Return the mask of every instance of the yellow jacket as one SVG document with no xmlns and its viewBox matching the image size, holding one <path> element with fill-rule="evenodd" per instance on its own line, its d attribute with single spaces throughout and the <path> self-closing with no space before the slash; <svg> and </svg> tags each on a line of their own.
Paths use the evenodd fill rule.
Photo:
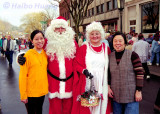
<svg viewBox="0 0 160 114">
<path fill-rule="evenodd" d="M 21 100 L 27 99 L 29 97 L 39 97 L 47 94 L 48 92 L 48 86 L 47 69 L 47 64 L 48 64 L 47 60 L 47 56 L 44 50 L 41 51 L 41 53 L 39 53 L 35 50 L 33 49 L 31 49 L 27 51 L 25 55 L 26 59 L 26 60 L 25 64 L 20 66 L 19 79 L 19 85 Z"/>
</svg>

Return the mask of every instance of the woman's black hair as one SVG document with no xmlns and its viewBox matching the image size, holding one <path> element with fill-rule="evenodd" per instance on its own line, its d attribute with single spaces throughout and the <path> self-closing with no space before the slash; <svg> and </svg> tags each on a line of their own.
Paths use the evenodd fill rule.
<svg viewBox="0 0 160 114">
<path fill-rule="evenodd" d="M 127 42 L 126 35 L 120 32 L 116 32 L 113 36 L 112 41 L 112 45 L 113 43 L 113 39 L 116 37 L 114 36 L 121 35 L 122 36 L 126 45 L 127 45 Z"/>
<path fill-rule="evenodd" d="M 44 38 L 44 35 L 42 31 L 38 30 L 35 30 L 31 33 L 30 37 L 33 42 L 33 40 L 34 36 L 39 33 L 41 33 L 43 36 Z"/>
<path fill-rule="evenodd" d="M 141 32 L 138 36 L 138 40 L 140 40 L 144 38 L 143 34 Z"/>
</svg>

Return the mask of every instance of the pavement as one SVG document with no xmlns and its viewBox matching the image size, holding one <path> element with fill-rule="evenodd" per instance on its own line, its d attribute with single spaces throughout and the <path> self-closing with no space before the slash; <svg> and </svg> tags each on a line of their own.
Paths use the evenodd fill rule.
<svg viewBox="0 0 160 114">
<path fill-rule="evenodd" d="M 18 80 L 19 76 L 19 66 L 16 64 L 15 59 L 18 52 L 15 52 L 13 56 L 13 67 L 11 68 L 9 68 L 8 62 L 6 58 L 0 56 L 0 99 L 1 99 L 0 103 L 2 107 L 1 111 L 0 109 L 0 114 L 27 114 L 24 104 L 20 101 L 19 88 Z M 157 94 L 158 90 L 160 86 L 160 66 L 152 65 L 154 66 L 149 66 L 149 68 L 151 75 L 151 79 L 149 80 L 145 80 L 144 78 L 144 85 L 142 93 L 143 97 L 143 99 L 140 103 L 140 110 L 139 114 L 159 114 L 155 112 L 154 112 L 153 108 L 154 104 Z M 43 114 L 48 114 L 49 110 L 49 105 L 48 96 L 46 96 L 45 99 L 43 107 Z"/>
<path fill-rule="evenodd" d="M 156 76 L 160 77 L 160 66 L 152 65 L 148 66 L 148 67 L 150 71 L 150 74 Z"/>
</svg>

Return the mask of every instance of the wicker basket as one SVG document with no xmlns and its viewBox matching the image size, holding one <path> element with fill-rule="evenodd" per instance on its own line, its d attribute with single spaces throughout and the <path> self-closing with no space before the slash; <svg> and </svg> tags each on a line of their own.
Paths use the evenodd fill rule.
<svg viewBox="0 0 160 114">
<path fill-rule="evenodd" d="M 81 96 L 81 106 L 88 107 L 94 107 L 99 105 L 99 97 L 95 97 L 94 102 L 90 103 L 89 104 L 89 100 L 86 98 L 82 98 Z"/>
<path fill-rule="evenodd" d="M 80 102 L 81 100 L 81 106 L 88 107 L 94 107 L 99 105 L 99 100 L 100 98 L 95 95 L 94 94 L 94 99 L 90 99 L 81 97 Z M 88 101 L 91 100 L 91 102 Z"/>
<path fill-rule="evenodd" d="M 85 92 L 81 95 L 80 102 L 81 102 L 81 106 L 88 107 L 94 107 L 98 105 L 99 105 L 100 96 L 98 95 L 98 91 L 96 91 L 94 86 L 93 79 L 90 79 L 91 83 L 90 86 L 90 90 Z"/>
</svg>

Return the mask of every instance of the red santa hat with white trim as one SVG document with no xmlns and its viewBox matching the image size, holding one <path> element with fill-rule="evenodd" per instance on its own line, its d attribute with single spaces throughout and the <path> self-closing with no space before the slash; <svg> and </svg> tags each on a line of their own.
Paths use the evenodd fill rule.
<svg viewBox="0 0 160 114">
<path fill-rule="evenodd" d="M 51 25 L 49 26 L 52 26 L 53 30 L 56 28 L 62 27 L 65 28 L 69 27 L 68 24 L 67 20 L 63 17 L 61 16 L 60 16 L 55 19 L 51 21 Z"/>
</svg>

